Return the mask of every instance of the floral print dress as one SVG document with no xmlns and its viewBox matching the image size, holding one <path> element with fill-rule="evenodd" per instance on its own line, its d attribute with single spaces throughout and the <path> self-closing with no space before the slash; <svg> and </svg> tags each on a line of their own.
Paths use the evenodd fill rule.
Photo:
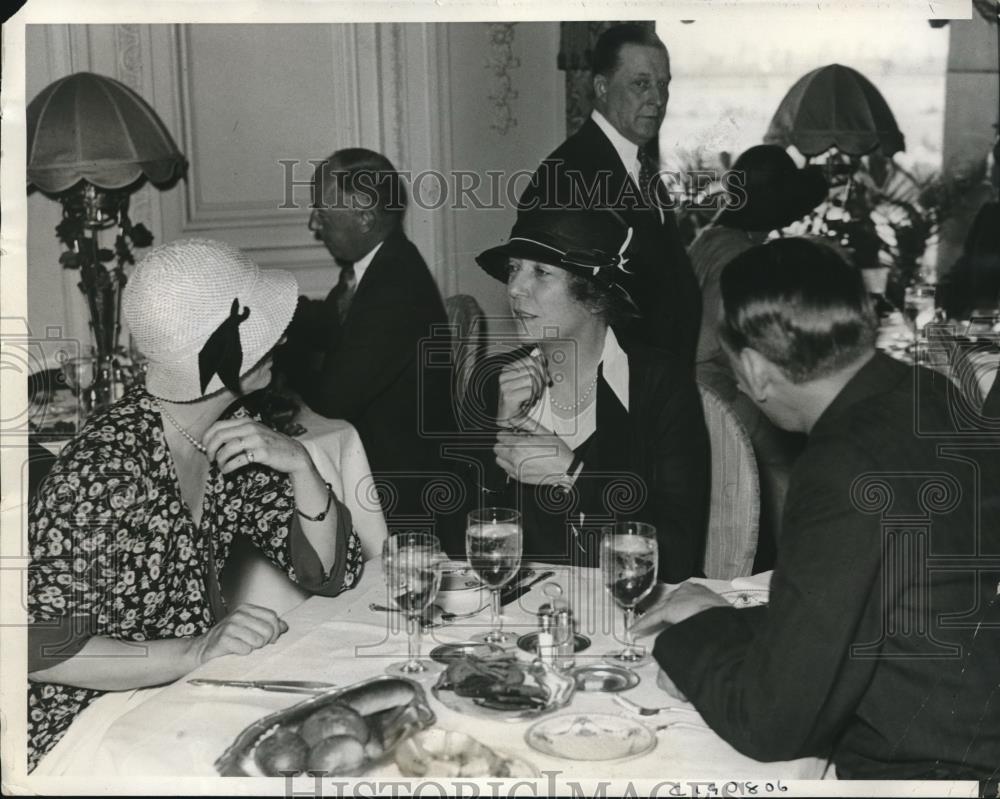
<svg viewBox="0 0 1000 799">
<path fill-rule="evenodd" d="M 247 535 L 258 549 L 302 587 L 329 597 L 355 585 L 362 571 L 361 545 L 346 509 L 338 502 L 337 559 L 328 575 L 298 524 L 290 479 L 268 467 L 250 466 L 225 476 L 211 463 L 200 526 L 196 527 L 181 494 L 173 460 L 164 439 L 162 423 L 154 400 L 143 389 L 135 389 L 114 405 L 91 418 L 78 437 L 69 443 L 40 487 L 30 509 L 29 540 L 31 551 L 28 592 L 29 672 L 51 667 L 77 653 L 92 635 L 136 642 L 195 636 L 205 633 L 226 614 L 217 579 L 224 569 L 235 535 Z M 79 713 L 104 692 L 95 690 L 28 680 L 28 770 L 57 742 Z"/>
</svg>

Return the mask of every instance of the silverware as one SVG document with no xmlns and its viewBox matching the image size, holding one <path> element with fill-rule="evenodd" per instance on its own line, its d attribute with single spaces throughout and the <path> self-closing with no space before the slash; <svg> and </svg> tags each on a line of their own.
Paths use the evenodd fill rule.
<svg viewBox="0 0 1000 799">
<path fill-rule="evenodd" d="M 616 694 L 611 698 L 616 702 L 622 706 L 642 716 L 651 716 L 666 712 L 678 712 L 699 713 L 693 707 L 675 706 L 649 707 L 643 706 L 636 703 L 623 696 Z"/>
<path fill-rule="evenodd" d="M 555 571 L 549 570 L 541 573 L 529 581 L 520 584 L 507 589 L 501 592 L 501 607 L 511 603 L 530 591 L 533 586 L 542 581 L 550 578 L 555 575 Z"/>
<path fill-rule="evenodd" d="M 272 680 L 252 681 L 205 679 L 188 679 L 188 684 L 199 686 L 230 687 L 235 688 L 247 688 L 265 691 L 288 693 L 307 693 L 314 694 L 323 693 L 336 686 L 332 684 L 321 682 Z"/>
<path fill-rule="evenodd" d="M 458 613 L 443 611 L 440 615 L 440 620 L 446 623 L 452 621 L 470 618 L 479 614 L 490 607 L 489 602 L 474 610 L 467 612 Z"/>
</svg>

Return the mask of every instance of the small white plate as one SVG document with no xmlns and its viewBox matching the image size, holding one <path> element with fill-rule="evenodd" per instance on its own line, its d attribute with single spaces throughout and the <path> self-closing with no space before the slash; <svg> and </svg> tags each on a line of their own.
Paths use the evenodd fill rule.
<svg viewBox="0 0 1000 799">
<path fill-rule="evenodd" d="M 525 739 L 530 747 L 543 754 L 559 758 L 581 761 L 597 761 L 618 760 L 641 756 L 653 750 L 657 744 L 657 737 L 651 729 L 635 720 L 619 716 L 604 714 L 583 715 L 574 713 L 556 716 L 539 721 L 527 730 Z"/>
</svg>

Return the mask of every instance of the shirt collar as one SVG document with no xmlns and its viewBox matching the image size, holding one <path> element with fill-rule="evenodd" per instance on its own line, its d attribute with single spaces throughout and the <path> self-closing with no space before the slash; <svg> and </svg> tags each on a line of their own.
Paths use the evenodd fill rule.
<svg viewBox="0 0 1000 799">
<path fill-rule="evenodd" d="M 609 121 L 605 116 L 595 109 L 592 111 L 591 118 L 611 142 L 627 171 L 631 173 L 635 171 L 638 158 L 639 146 L 625 138 Z"/>
<path fill-rule="evenodd" d="M 612 329 L 608 326 L 601 360 L 603 377 L 605 381 L 612 390 L 627 412 L 629 408 L 629 368 L 628 357 L 620 345 Z"/>
<path fill-rule="evenodd" d="M 356 286 L 360 284 L 367 269 L 384 242 L 379 242 L 376 246 L 360 259 L 354 263 L 354 267 Z"/>
</svg>

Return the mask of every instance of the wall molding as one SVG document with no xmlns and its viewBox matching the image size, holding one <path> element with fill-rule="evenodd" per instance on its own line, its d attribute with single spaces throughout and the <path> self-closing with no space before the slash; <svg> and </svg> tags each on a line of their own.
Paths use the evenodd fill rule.
<svg viewBox="0 0 1000 799">
<path fill-rule="evenodd" d="M 489 23 L 487 27 L 492 52 L 484 64 L 494 75 L 494 89 L 488 96 L 493 105 L 494 119 L 489 127 L 501 135 L 505 135 L 518 124 L 512 105 L 519 95 L 518 91 L 513 87 L 512 71 L 520 67 L 521 61 L 514 53 L 513 46 L 515 35 L 516 22 Z"/>
</svg>

